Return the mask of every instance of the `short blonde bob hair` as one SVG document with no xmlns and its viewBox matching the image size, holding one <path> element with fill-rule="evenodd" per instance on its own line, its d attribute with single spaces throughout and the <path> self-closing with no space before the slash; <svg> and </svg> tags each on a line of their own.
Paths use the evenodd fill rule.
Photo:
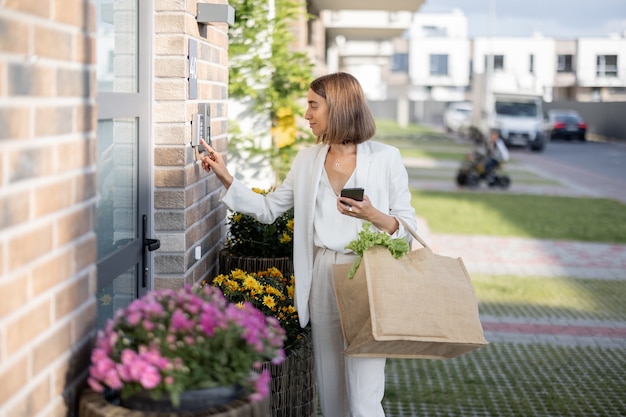
<svg viewBox="0 0 626 417">
<path fill-rule="evenodd" d="M 367 105 L 361 85 L 355 77 L 347 73 L 339 72 L 322 76 L 314 80 L 310 85 L 312 91 L 326 100 L 329 110 L 327 131 L 318 137 L 317 141 L 326 144 L 337 144 L 362 143 L 374 136 L 376 129 L 373 117 Z"/>
</svg>

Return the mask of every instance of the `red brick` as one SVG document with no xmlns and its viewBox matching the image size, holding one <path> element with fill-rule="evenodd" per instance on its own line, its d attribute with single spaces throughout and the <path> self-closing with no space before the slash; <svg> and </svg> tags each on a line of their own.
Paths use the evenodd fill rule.
<svg viewBox="0 0 626 417">
<path fill-rule="evenodd" d="M 70 323 L 68 322 L 60 326 L 55 326 L 50 334 L 36 345 L 33 350 L 33 372 L 37 374 L 41 373 L 55 361 L 64 355 L 64 353 L 70 350 L 71 342 Z"/>
<path fill-rule="evenodd" d="M 22 12 L 46 18 L 50 17 L 51 13 L 51 5 L 48 1 L 34 0 L 6 0 L 4 6 L 5 8 L 9 9 L 13 9 Z"/>
<path fill-rule="evenodd" d="M 54 302 L 54 319 L 58 321 L 63 319 L 74 311 L 78 309 L 87 302 L 91 295 L 89 292 L 89 279 L 88 275 L 83 274 L 80 278 L 74 281 L 69 285 L 58 291 L 56 294 Z"/>
<path fill-rule="evenodd" d="M 56 59 L 66 61 L 72 61 L 74 54 L 73 44 L 74 39 L 71 33 L 45 27 L 36 26 L 35 29 L 35 39 L 37 39 L 34 45 L 35 47 L 34 54 L 40 57 Z"/>
<path fill-rule="evenodd" d="M 0 50 L 4 52 L 8 52 L 26 54 L 28 53 L 29 25 L 25 23 L 0 17 L 0 28 L 3 28 L 0 32 Z"/>
<path fill-rule="evenodd" d="M 35 136 L 52 136 L 66 134 L 72 132 L 73 128 L 73 108 L 69 107 L 44 107 L 35 109 L 36 113 L 35 116 L 38 122 L 35 128 Z M 80 151 L 75 149 L 69 154 L 64 154 L 64 156 L 70 156 Z"/>
<path fill-rule="evenodd" d="M 45 378 L 38 380 L 36 385 L 22 396 L 19 401 L 13 401 L 13 407 L 7 408 L 7 415 L 12 416 L 36 416 L 42 409 L 46 407 L 51 398 L 50 392 L 51 386 L 51 378 L 47 375 Z"/>
<path fill-rule="evenodd" d="M 2 388 L 0 391 L 0 405 L 6 402 L 22 389 L 27 383 L 29 378 L 28 369 L 28 355 L 22 355 L 22 356 L 6 364 L 4 371 L 0 371 L 0 381 L 2 381 Z"/>
<path fill-rule="evenodd" d="M 85 207 L 64 216 L 57 221 L 57 226 L 56 233 L 57 237 L 55 244 L 57 247 L 62 246 L 72 241 L 82 237 L 88 233 L 94 230 L 94 211 L 93 207 Z"/>
<path fill-rule="evenodd" d="M 65 179 L 55 183 L 47 183 L 37 187 L 34 193 L 34 216 L 38 218 L 45 215 L 62 209 L 70 206 L 74 199 L 74 191 L 72 187 L 73 181 L 70 179 Z"/>
<path fill-rule="evenodd" d="M 56 21 L 70 25 L 79 28 L 87 29 L 86 26 L 93 28 L 94 22 L 91 15 L 93 10 L 84 0 L 56 0 L 50 3 L 53 3 L 53 9 L 52 18 Z"/>
<path fill-rule="evenodd" d="M 0 280 L 0 294 L 11 296 L 3 296 L 2 301 L 0 304 L 0 317 L 6 316 L 8 314 L 12 311 L 16 310 L 23 305 L 25 305 L 28 299 L 27 286 L 28 278 L 24 273 L 23 275 L 15 277 L 11 279 L 4 279 Z"/>
<path fill-rule="evenodd" d="M 52 323 L 51 318 L 51 300 L 46 300 L 37 304 L 29 303 L 25 311 L 16 318 L 8 322 L 6 326 L 6 351 L 9 356 L 14 354 L 28 346 L 31 341 L 50 327 Z"/>
<path fill-rule="evenodd" d="M 30 216 L 30 195 L 29 191 L 21 191 L 17 191 L 12 193 L 8 193 L 0 197 L 0 230 L 21 224 L 27 222 Z"/>
<path fill-rule="evenodd" d="M 72 260 L 71 251 L 69 249 L 61 251 L 56 251 L 52 257 L 44 262 L 40 263 L 32 269 L 30 284 L 33 297 L 37 297 L 43 293 L 50 290 L 65 281 L 71 275 L 72 267 Z"/>
<path fill-rule="evenodd" d="M 9 270 L 15 270 L 33 261 L 39 257 L 50 252 L 53 247 L 52 236 L 53 238 L 53 230 L 52 225 L 47 223 L 31 229 L 26 230 L 10 239 L 8 243 L 8 262 Z"/>
<path fill-rule="evenodd" d="M 26 107 L 20 107 L 12 106 L 14 107 L 0 108 L 0 126 L 3 126 L 0 130 L 0 139 L 17 139 L 31 137 L 30 126 L 30 109 Z"/>
</svg>

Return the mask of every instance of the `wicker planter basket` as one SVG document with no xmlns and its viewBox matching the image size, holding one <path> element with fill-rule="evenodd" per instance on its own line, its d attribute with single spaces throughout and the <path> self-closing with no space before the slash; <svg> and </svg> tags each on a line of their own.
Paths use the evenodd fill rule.
<svg viewBox="0 0 626 417">
<path fill-rule="evenodd" d="M 240 256 L 232 256 L 227 249 L 222 249 L 219 254 L 219 273 L 226 275 L 235 269 L 240 269 L 246 272 L 253 273 L 266 270 L 271 267 L 277 267 L 285 277 L 293 275 L 293 260 L 289 257 L 271 258 Z"/>
<path fill-rule="evenodd" d="M 95 392 L 90 389 L 85 389 L 81 396 L 79 414 L 80 417 L 209 417 L 265 417 L 269 415 L 269 405 L 270 401 L 269 397 L 257 402 L 252 403 L 242 399 L 236 400 L 222 406 L 196 412 L 159 412 L 132 410 L 114 405 L 105 400 L 102 394 Z"/>
<path fill-rule="evenodd" d="M 269 415 L 273 417 L 317 417 L 317 392 L 311 336 L 309 327 L 299 348 L 287 353 L 286 360 L 279 365 L 273 365 L 268 362 L 263 364 L 263 368 L 270 370 L 272 375 L 270 402 L 271 413 Z M 276 267 L 285 276 L 293 275 L 293 261 L 290 257 L 276 258 L 231 256 L 227 249 L 223 249 L 219 255 L 220 274 L 228 275 L 233 269 L 240 269 L 249 273 L 254 273 L 266 270 L 271 267 Z"/>
<path fill-rule="evenodd" d="M 315 417 L 317 413 L 317 389 L 310 330 L 309 328 L 299 348 L 288 353 L 285 361 L 279 365 L 273 365 L 269 362 L 263 363 L 263 368 L 270 369 L 272 376 L 270 400 L 271 417 Z"/>
</svg>

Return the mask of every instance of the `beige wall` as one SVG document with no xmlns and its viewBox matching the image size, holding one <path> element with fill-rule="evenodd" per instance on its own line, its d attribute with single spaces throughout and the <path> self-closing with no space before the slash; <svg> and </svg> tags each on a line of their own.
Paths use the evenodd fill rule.
<svg viewBox="0 0 626 417">
<path fill-rule="evenodd" d="M 87 373 L 90 350 L 95 332 L 96 253 L 95 220 L 96 170 L 95 11 L 90 0 L 0 0 L 0 417 L 77 416 L 76 404 Z M 225 229 L 225 211 L 218 201 L 219 186 L 214 176 L 200 171 L 191 146 L 191 117 L 200 101 L 211 103 L 213 143 L 219 151 L 227 150 L 227 83 L 228 41 L 226 24 L 199 26 L 195 21 L 196 1 L 155 0 L 155 33 L 153 126 L 154 158 L 154 205 L 156 237 L 162 238 L 162 248 L 155 253 L 155 287 L 175 287 L 198 280 L 217 271 L 217 254 Z M 199 101 L 187 100 L 187 47 L 190 36 L 198 40 Z M 202 247 L 203 258 L 197 262 L 192 254 L 196 245 Z"/>
</svg>

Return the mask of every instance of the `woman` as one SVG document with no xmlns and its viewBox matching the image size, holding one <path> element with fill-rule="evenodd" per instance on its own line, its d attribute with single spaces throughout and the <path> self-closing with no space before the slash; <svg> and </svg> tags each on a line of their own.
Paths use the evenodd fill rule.
<svg viewBox="0 0 626 417">
<path fill-rule="evenodd" d="M 308 105 L 305 117 L 317 139 L 316 145 L 299 151 L 284 182 L 272 192 L 264 196 L 254 192 L 230 174 L 221 155 L 202 142 L 210 154 L 202 159 L 204 170 L 212 170 L 227 189 L 221 200 L 232 210 L 247 214 L 264 223 L 272 223 L 278 216 L 292 207 L 294 211 L 294 253 L 295 303 L 302 328 L 311 322 L 314 355 L 321 408 L 325 417 L 385 417 L 381 402 L 384 394 L 385 359 L 345 357 L 343 353 L 345 346 L 334 292 L 332 266 L 337 263 L 351 263 L 356 255 L 344 247 L 357 237 L 363 222 L 370 222 L 378 229 L 396 237 L 409 236 L 397 218 L 402 218 L 412 227 L 416 227 L 415 215 L 408 186 L 408 176 L 397 148 L 368 141 L 375 133 L 374 120 L 367 106 L 361 86 L 353 76 L 345 73 L 336 73 L 320 77 L 312 82 L 308 94 Z M 340 196 L 341 189 L 360 187 L 366 189 L 362 202 Z"/>
</svg>

